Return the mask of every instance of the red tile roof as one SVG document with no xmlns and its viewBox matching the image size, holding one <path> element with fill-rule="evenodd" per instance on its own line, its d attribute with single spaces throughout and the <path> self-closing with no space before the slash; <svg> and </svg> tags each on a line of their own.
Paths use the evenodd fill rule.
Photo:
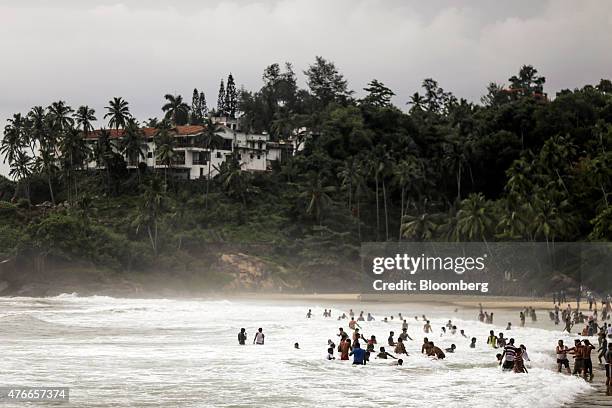
<svg viewBox="0 0 612 408">
<path fill-rule="evenodd" d="M 175 133 L 175 136 L 184 136 L 195 135 L 202 132 L 204 130 L 204 126 L 196 125 L 186 125 L 182 126 L 177 126 L 170 130 Z M 121 138 L 123 136 L 124 130 L 122 129 L 106 129 L 109 133 L 111 139 Z M 157 131 L 156 128 L 149 127 L 141 128 L 141 129 L 145 137 L 154 137 Z M 101 133 L 102 129 L 98 129 L 88 133 L 87 138 L 94 139 L 98 138 L 100 133 Z"/>
</svg>

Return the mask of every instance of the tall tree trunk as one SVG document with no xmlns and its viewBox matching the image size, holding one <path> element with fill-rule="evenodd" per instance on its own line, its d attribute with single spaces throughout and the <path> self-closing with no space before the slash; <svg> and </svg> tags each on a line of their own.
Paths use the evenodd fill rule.
<svg viewBox="0 0 612 408">
<path fill-rule="evenodd" d="M 47 178 L 48 186 L 50 194 L 51 201 L 53 205 L 54 206 L 55 206 L 55 202 L 53 189 L 51 180 L 51 176 L 49 171 L 47 168 Z"/>
<path fill-rule="evenodd" d="M 402 223 L 404 212 L 405 189 L 404 186 L 401 186 L 401 211 L 399 219 L 399 234 L 398 241 L 402 241 L 401 240 Z"/>
<path fill-rule="evenodd" d="M 211 170 L 212 152 L 209 147 L 208 171 L 207 181 L 206 184 L 205 203 L 205 209 L 209 208 L 208 207 L 209 183 L 210 185 Z"/>
<path fill-rule="evenodd" d="M 387 203 L 386 190 L 384 177 L 382 178 L 383 196 L 384 209 L 385 221 L 385 227 L 386 241 L 390 240 L 389 239 L 389 235 L 388 214 L 388 210 Z"/>
<path fill-rule="evenodd" d="M 379 235 L 380 229 L 380 223 L 379 202 L 379 189 L 378 176 L 378 172 L 376 172 L 375 175 L 375 184 L 376 204 L 376 223 L 377 227 L 376 232 L 376 240 L 379 241 L 380 239 Z"/>
<path fill-rule="evenodd" d="M 356 197 L 357 205 L 357 215 L 358 231 L 358 235 L 359 241 L 361 244 L 362 240 L 361 231 L 360 212 L 360 199 L 359 194 L 358 192 Z"/>
<path fill-rule="evenodd" d="M 460 201 L 461 201 L 461 180 L 462 166 L 461 161 L 458 166 L 458 169 L 456 177 L 457 189 L 457 200 Z"/>
</svg>

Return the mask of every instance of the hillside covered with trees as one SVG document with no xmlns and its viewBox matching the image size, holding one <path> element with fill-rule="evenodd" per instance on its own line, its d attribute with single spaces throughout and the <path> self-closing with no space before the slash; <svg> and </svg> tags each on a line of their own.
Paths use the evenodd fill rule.
<svg viewBox="0 0 612 408">
<path fill-rule="evenodd" d="M 204 94 L 195 90 L 190 106 L 178 95 L 165 95 L 164 119 L 150 118 L 145 124 L 157 128 L 158 155 L 171 163 L 173 141 L 166 131 L 177 124 L 196 123 L 215 129 L 209 115 L 237 116 L 244 130 L 268 133 L 273 140 L 296 138 L 303 149 L 268 173 L 242 172 L 238 160 L 227 160 L 214 180 L 177 180 L 142 166 L 129 171 L 124 157 L 140 158 L 140 123 L 131 116 L 128 101 L 114 97 L 101 115 L 85 105 L 74 109 L 60 101 L 13 116 L 5 127 L 0 154 L 10 164 L 13 181 L 0 178 L 0 257 L 13 259 L 20 273 L 42 273 L 71 265 L 124 279 L 156 273 L 185 278 L 202 277 L 203 287 L 219 287 L 228 283 L 225 267 L 217 261 L 221 253 L 245 253 L 265 263 L 275 285 L 295 289 L 350 289 L 359 271 L 359 243 L 375 241 L 609 241 L 612 237 L 612 210 L 609 204 L 612 179 L 612 82 L 606 79 L 549 96 L 545 92 L 545 78 L 532 66 L 524 66 L 504 84 L 484 84 L 481 103 L 468 102 L 443 89 L 434 79 L 425 79 L 404 107 L 391 104 L 394 92 L 375 78 L 364 88 L 365 96 L 358 99 L 334 64 L 320 57 L 304 71 L 308 88 L 300 89 L 292 64 L 272 64 L 264 70 L 262 88 L 256 91 L 237 89 L 231 75 L 220 91 L 217 108 L 209 112 Z M 125 129 L 125 138 L 118 142 L 102 136 L 91 150 L 84 141 L 97 118 L 110 129 Z M 84 169 L 88 156 L 103 164 L 97 169 Z M 114 142 L 121 155 L 109 147 Z"/>
</svg>

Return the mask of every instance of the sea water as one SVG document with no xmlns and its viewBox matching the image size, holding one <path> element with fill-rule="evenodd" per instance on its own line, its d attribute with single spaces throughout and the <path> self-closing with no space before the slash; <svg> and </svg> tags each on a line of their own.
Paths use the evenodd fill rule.
<svg viewBox="0 0 612 408">
<path fill-rule="evenodd" d="M 571 401 L 581 392 L 592 392 L 590 386 L 581 379 L 556 372 L 554 348 L 559 338 L 572 345 L 574 336 L 551 330 L 527 326 L 505 331 L 506 322 L 514 315 L 503 316 L 499 326 L 483 324 L 475 320 L 477 311 L 425 304 L 340 303 L 312 301 L 123 299 L 95 296 L 62 295 L 54 298 L 0 298 L 0 386 L 47 386 L 70 387 L 70 407 L 316 407 L 348 406 L 357 407 L 400 406 L 409 407 L 555 407 Z M 339 326 L 348 331 L 348 321 L 336 321 L 337 316 L 350 308 L 372 312 L 377 321 L 360 322 L 364 336 L 376 335 L 380 347 L 384 346 L 391 330 L 398 336 L 402 328 L 397 316 L 400 311 L 409 324 L 408 334 L 415 340 L 405 342 L 409 356 L 403 356 L 404 366 L 393 366 L 393 360 L 372 359 L 367 366 L 354 366 L 345 360 L 326 361 L 327 340 L 332 339 L 337 345 Z M 531 361 L 527 363 L 529 374 L 503 373 L 496 363 L 495 351 L 485 344 L 490 329 L 516 339 L 516 344 L 526 344 Z M 426 313 L 435 332 L 426 335 L 442 349 L 456 343 L 457 351 L 443 360 L 435 360 L 420 353 L 424 333 L 420 316 Z M 441 328 L 449 319 L 468 336 L 441 334 Z M 264 346 L 252 345 L 252 339 L 258 327 L 263 328 L 266 342 Z M 247 346 L 238 346 L 237 333 L 242 326 L 248 330 Z M 333 318 L 322 318 L 324 308 L 332 308 Z M 469 348 L 470 337 L 477 337 L 476 349 Z M 382 317 L 395 315 L 393 322 L 384 323 Z M 24 407 L 29 405 L 20 402 L 4 406 Z M 313 318 L 306 319 L 307 309 L 313 309 Z M 297 341 L 301 349 L 293 349 Z"/>
</svg>

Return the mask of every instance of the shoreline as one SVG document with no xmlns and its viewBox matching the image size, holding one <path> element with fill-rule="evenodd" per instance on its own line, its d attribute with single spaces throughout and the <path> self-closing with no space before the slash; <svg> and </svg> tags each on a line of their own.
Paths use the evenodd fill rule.
<svg viewBox="0 0 612 408">
<path fill-rule="evenodd" d="M 347 293 L 289 293 L 244 291 L 210 292 L 204 291 L 200 293 L 179 290 L 145 291 L 106 290 L 92 291 L 86 288 L 81 292 L 76 287 L 71 287 L 64 291 L 55 290 L 52 294 L 48 293 L 40 295 L 25 293 L 1 295 L 2 298 L 16 298 L 20 297 L 45 298 L 55 297 L 64 294 L 74 294 L 79 297 L 103 296 L 132 299 L 221 299 L 234 300 L 289 301 L 355 303 L 414 303 L 453 306 L 464 308 L 477 309 L 482 304 L 483 309 L 504 310 L 520 309 L 530 306 L 540 310 L 553 308 L 552 300 L 543 298 L 503 296 L 483 296 L 452 294 L 421 294 L 399 295 L 395 294 L 383 295 L 379 294 Z M 575 301 L 567 303 L 574 305 Z"/>
</svg>

